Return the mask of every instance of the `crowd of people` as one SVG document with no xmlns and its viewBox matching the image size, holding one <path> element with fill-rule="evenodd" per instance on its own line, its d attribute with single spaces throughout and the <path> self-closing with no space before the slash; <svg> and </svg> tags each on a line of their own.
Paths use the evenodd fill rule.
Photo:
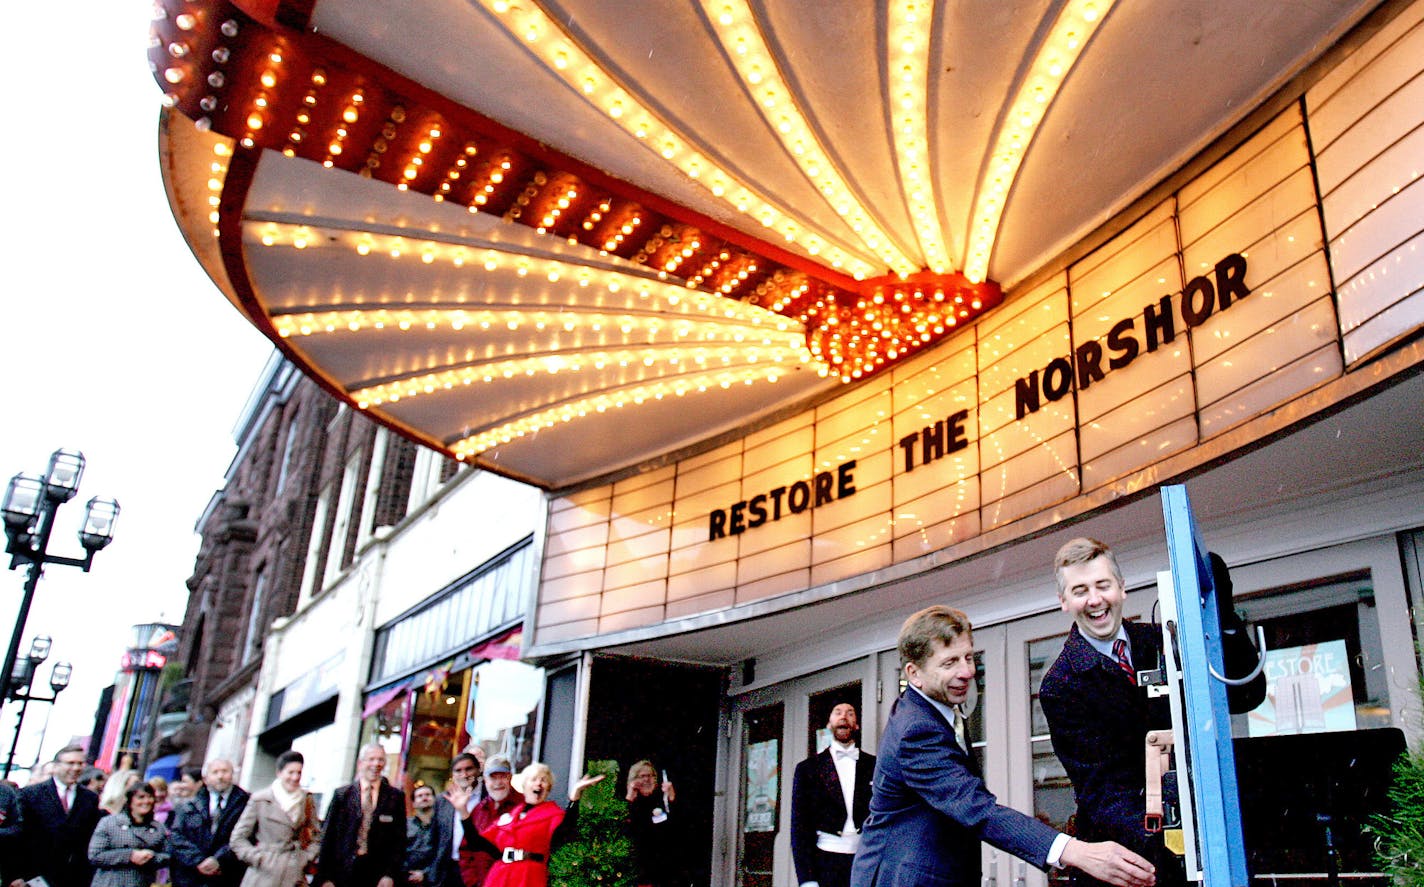
<svg viewBox="0 0 1424 887">
<path fill-rule="evenodd" d="M 21 790 L 0 782 L 0 887 L 25 887 L 28 880 L 42 876 L 49 887 L 306 887 L 546 887 L 551 853 L 576 833 L 580 795 L 605 776 L 584 776 L 570 787 L 567 806 L 554 800 L 555 776 L 547 765 L 534 762 L 515 775 L 510 759 L 474 748 L 453 758 L 450 781 L 442 793 L 422 782 L 413 788 L 408 816 L 406 795 L 383 778 L 388 753 L 375 743 L 360 749 L 354 781 L 335 790 L 323 822 L 314 797 L 302 787 L 303 755 L 290 750 L 277 757 L 275 781 L 251 794 L 236 784 L 233 764 L 220 758 L 208 761 L 201 771 L 186 771 L 172 785 L 125 768 L 109 773 L 87 765 L 83 747 L 62 748 L 43 777 Z M 655 876 L 669 865 L 663 840 L 675 791 L 669 782 L 658 786 L 652 763 L 641 760 L 629 772 L 629 836 L 641 850 L 639 885 L 673 887 Z"/>
<path fill-rule="evenodd" d="M 1107 544 L 1083 537 L 1064 544 L 1054 560 L 1059 606 L 1073 620 L 1063 650 L 1042 679 L 1040 697 L 1054 747 L 1073 785 L 1078 807 L 1071 835 L 999 803 L 987 790 L 963 730 L 964 707 L 976 678 L 972 627 L 965 613 L 942 605 L 925 608 L 906 619 L 897 642 L 906 688 L 892 708 L 875 756 L 858 748 L 858 697 L 835 701 L 828 718 L 829 747 L 796 766 L 792 792 L 791 847 L 799 887 L 978 887 L 982 841 L 1044 869 L 1068 869 L 1077 887 L 1179 887 L 1185 880 L 1181 862 L 1143 822 L 1143 739 L 1147 731 L 1170 725 L 1165 701 L 1151 697 L 1135 678 L 1159 667 L 1161 650 L 1152 628 L 1123 620 L 1126 589 L 1117 559 Z M 555 778 L 546 764 L 532 763 L 515 776 L 510 759 L 474 748 L 453 758 L 447 788 L 416 784 L 409 800 L 382 777 L 388 754 L 375 743 L 360 750 L 355 781 L 336 790 L 322 823 L 312 797 L 301 788 L 303 758 L 292 750 L 279 757 L 277 780 L 252 796 L 233 784 L 233 765 L 218 759 L 169 786 L 142 781 L 134 770 L 87 771 L 82 748 L 66 747 L 55 758 L 52 776 L 17 793 L 0 783 L 0 887 L 26 887 L 24 879 L 42 875 L 50 887 L 144 887 L 169 881 L 176 887 L 547 887 L 549 857 L 577 828 L 580 795 L 604 776 L 585 776 L 569 787 L 567 807 L 552 800 Z M 687 887 L 674 786 L 645 759 L 628 768 L 625 822 L 639 887 Z M 1229 657 L 1249 662 L 1257 654 L 1230 606 L 1230 579 L 1224 561 L 1212 554 L 1211 564 Z M 1234 689 L 1232 711 L 1249 711 L 1264 694 L 1264 680 Z"/>
</svg>

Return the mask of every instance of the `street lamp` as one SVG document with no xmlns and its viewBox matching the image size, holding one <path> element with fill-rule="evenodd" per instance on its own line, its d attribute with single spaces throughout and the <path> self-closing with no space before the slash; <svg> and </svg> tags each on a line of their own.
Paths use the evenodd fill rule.
<svg viewBox="0 0 1424 887">
<path fill-rule="evenodd" d="M 47 636 L 38 636 L 32 639 L 29 655 L 18 658 L 13 667 L 5 694 L 6 698 L 20 701 L 21 705 L 12 742 L 5 766 L 5 772 L 7 776 L 12 767 L 29 701 L 54 703 L 60 693 L 69 685 L 72 675 L 72 664 L 65 662 L 56 663 L 52 668 L 49 684 L 53 695 L 47 697 L 31 694 L 29 689 L 39 666 L 47 659 L 52 645 L 52 639 Z M 49 717 L 47 712 L 40 741 L 42 745 L 47 728 Z"/>
<path fill-rule="evenodd" d="M 95 553 L 112 542 L 113 527 L 120 510 L 117 502 L 111 499 L 90 498 L 86 506 L 84 521 L 78 537 L 85 554 L 81 559 L 48 554 L 48 547 L 58 507 L 76 497 L 85 466 L 84 456 L 78 451 L 59 449 L 52 454 L 43 478 L 18 473 L 10 480 L 0 505 L 7 540 L 6 553 L 11 555 L 10 569 L 17 569 L 22 563 L 29 566 L 19 611 L 0 672 L 0 676 L 13 677 L 19 661 L 19 647 L 38 582 L 46 563 L 76 566 L 88 573 Z M 8 778 L 12 760 L 7 760 L 2 774 Z M 67 686 L 68 673 L 66 669 L 64 679 Z M 24 705 L 19 716 L 23 721 Z"/>
</svg>

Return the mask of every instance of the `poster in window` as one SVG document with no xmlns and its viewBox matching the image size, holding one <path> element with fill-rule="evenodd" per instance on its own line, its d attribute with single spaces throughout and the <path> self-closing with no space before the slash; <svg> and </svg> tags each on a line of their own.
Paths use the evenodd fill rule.
<svg viewBox="0 0 1424 887">
<path fill-rule="evenodd" d="M 1253 737 L 1356 730 L 1353 689 L 1345 640 L 1334 641 L 1270 650 L 1265 653 L 1264 673 L 1267 681 L 1267 699 L 1248 715 L 1249 735 Z"/>
<path fill-rule="evenodd" d="M 746 755 L 746 807 L 745 832 L 772 832 L 776 830 L 779 789 L 779 739 L 769 740 L 748 744 Z"/>
</svg>

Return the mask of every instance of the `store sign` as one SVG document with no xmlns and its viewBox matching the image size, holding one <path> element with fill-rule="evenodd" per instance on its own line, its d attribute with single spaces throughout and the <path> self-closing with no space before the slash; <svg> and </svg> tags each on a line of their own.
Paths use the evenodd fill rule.
<svg viewBox="0 0 1424 887">
<path fill-rule="evenodd" d="M 1125 317 L 1113 323 L 1103 342 L 1092 338 L 1014 382 L 1015 418 L 1021 420 L 1076 390 L 1082 391 L 1105 379 L 1107 373 L 1125 368 L 1144 354 L 1149 354 L 1172 342 L 1179 333 L 1199 326 L 1218 311 L 1224 311 L 1251 293 L 1246 284 L 1247 261 L 1240 253 L 1232 253 L 1216 263 L 1212 275 L 1195 276 L 1186 284 L 1177 307 L 1172 293 L 1144 306 L 1139 315 Z M 847 459 L 833 471 L 816 472 L 810 480 L 794 480 L 708 513 L 708 542 L 742 533 L 854 495 L 856 459 Z M 966 429 L 970 411 L 962 409 L 893 442 L 892 453 L 904 474 L 967 448 L 971 443 Z"/>
</svg>

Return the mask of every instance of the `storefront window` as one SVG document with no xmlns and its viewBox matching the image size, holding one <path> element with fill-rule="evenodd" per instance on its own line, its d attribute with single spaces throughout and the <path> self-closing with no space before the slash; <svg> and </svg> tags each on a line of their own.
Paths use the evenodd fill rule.
<svg viewBox="0 0 1424 887">
<path fill-rule="evenodd" d="M 541 698 L 544 679 L 544 671 L 517 661 L 491 660 L 474 669 L 463 729 L 468 741 L 481 746 L 488 754 L 503 754 L 509 757 L 516 770 L 532 762 L 537 710 Z"/>
<path fill-rule="evenodd" d="M 1257 709 L 1232 717 L 1233 735 L 1256 737 L 1359 730 L 1391 726 L 1391 704 L 1380 629 L 1370 577 L 1366 574 L 1309 588 L 1265 593 L 1236 602 L 1236 610 L 1252 625 L 1264 629 L 1266 642 L 1265 667 L 1267 698 Z"/>
<path fill-rule="evenodd" d="M 426 783 L 442 791 L 448 781 L 451 758 L 478 745 L 487 755 L 508 754 L 516 770 L 532 762 L 537 711 L 542 692 L 543 670 L 516 661 L 497 659 L 452 672 L 437 667 L 371 713 L 364 724 L 362 742 L 380 742 L 402 766 L 393 765 L 389 773 L 392 783 L 409 789 Z"/>
</svg>

